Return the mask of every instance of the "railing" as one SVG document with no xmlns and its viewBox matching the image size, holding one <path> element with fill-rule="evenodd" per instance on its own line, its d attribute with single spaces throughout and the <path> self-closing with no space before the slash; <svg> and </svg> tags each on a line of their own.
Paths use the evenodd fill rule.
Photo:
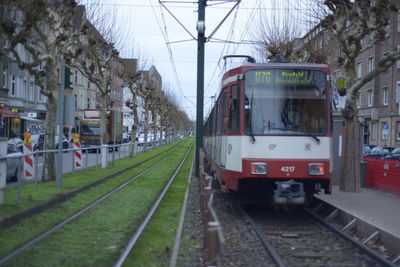
<svg viewBox="0 0 400 267">
<path fill-rule="evenodd" d="M 164 145 L 177 139 L 172 138 L 168 140 L 164 139 L 146 143 L 141 146 L 133 142 L 111 145 L 96 146 L 75 148 L 62 149 L 63 165 L 62 167 L 63 173 L 74 173 L 77 171 L 84 171 L 89 167 L 96 166 L 96 170 L 100 166 L 106 167 L 111 164 L 114 167 L 114 161 L 121 158 L 129 156 L 132 146 L 134 145 L 133 157 L 137 153 L 138 153 Z M 8 160 L 17 159 L 18 163 L 17 168 L 17 183 L 7 183 L 7 186 L 11 186 L 18 185 L 18 196 L 17 201 L 21 201 L 22 197 L 21 187 L 23 183 L 31 182 L 35 182 L 35 187 L 37 190 L 38 183 L 42 177 L 44 154 L 49 153 L 59 153 L 58 148 L 53 150 L 39 150 L 25 154 L 15 155 L 0 156 L 0 161 L 4 161 Z M 32 179 L 25 179 L 23 173 L 23 158 L 28 156 L 33 156 L 33 163 L 34 173 Z M 82 169 L 75 169 L 74 153 L 76 151 L 81 151 L 82 155 Z M 7 174 L 7 164 L 3 164 L 3 167 L 0 172 Z M 102 161 L 104 159 L 108 163 L 103 166 Z M 105 155 L 101 153 L 102 148 L 106 153 Z M 90 151 L 95 151 L 95 154 L 88 152 Z"/>
<path fill-rule="evenodd" d="M 204 257 L 205 261 L 202 266 L 221 266 L 221 253 L 224 243 L 221 226 L 219 222 L 216 214 L 212 206 L 214 195 L 212 188 L 212 177 L 204 172 L 204 155 L 202 152 L 200 155 L 200 175 L 199 179 L 200 185 L 200 206 L 202 214 L 202 218 L 204 227 Z"/>
</svg>

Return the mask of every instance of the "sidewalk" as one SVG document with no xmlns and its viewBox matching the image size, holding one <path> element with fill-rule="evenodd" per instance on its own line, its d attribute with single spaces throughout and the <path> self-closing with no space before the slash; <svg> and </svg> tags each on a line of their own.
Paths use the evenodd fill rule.
<svg viewBox="0 0 400 267">
<path fill-rule="evenodd" d="M 339 191 L 339 186 L 333 186 L 332 195 L 317 195 L 316 197 L 329 203 L 377 227 L 400 238 L 400 195 L 389 193 L 374 189 L 366 188 L 361 188 L 361 192 L 357 193 L 353 192 L 347 192 Z"/>
</svg>

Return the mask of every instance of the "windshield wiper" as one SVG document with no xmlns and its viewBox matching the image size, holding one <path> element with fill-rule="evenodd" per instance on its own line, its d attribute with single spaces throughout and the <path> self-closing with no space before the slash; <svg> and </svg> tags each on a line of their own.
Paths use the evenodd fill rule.
<svg viewBox="0 0 400 267">
<path fill-rule="evenodd" d="M 306 135 L 311 137 L 316 140 L 317 143 L 320 143 L 320 139 L 316 136 L 310 133 L 306 133 Z"/>
</svg>

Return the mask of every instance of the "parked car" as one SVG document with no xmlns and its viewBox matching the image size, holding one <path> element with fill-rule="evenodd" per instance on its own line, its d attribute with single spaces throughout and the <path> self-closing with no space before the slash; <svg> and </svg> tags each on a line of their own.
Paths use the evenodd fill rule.
<svg viewBox="0 0 400 267">
<path fill-rule="evenodd" d="M 44 149 L 44 138 L 45 134 L 40 134 L 40 135 L 36 144 L 34 145 L 33 150 L 34 151 L 40 150 L 39 151 Z M 68 140 L 64 135 L 63 138 L 63 149 L 65 149 L 69 148 L 69 145 Z M 58 136 L 56 136 L 55 139 L 56 149 L 58 149 Z"/>
<path fill-rule="evenodd" d="M 128 143 L 131 139 L 131 133 L 129 132 L 123 132 L 122 138 L 123 136 L 123 141 L 124 143 Z"/>
<path fill-rule="evenodd" d="M 151 146 L 153 141 L 154 141 L 154 134 L 152 134 L 148 133 L 147 136 L 147 146 Z M 144 141 L 144 135 L 143 133 L 139 135 L 138 140 L 138 145 L 141 146 L 143 145 Z"/>
<path fill-rule="evenodd" d="M 377 147 L 372 148 L 369 154 L 367 155 L 365 155 L 365 157 L 381 159 L 383 159 L 388 155 L 390 155 L 390 148 L 388 148 L 380 146 L 375 146 Z"/>
<path fill-rule="evenodd" d="M 376 147 L 376 145 L 366 144 L 364 144 L 363 147 L 363 156 L 365 156 L 369 154 L 374 147 Z"/>
<path fill-rule="evenodd" d="M 7 165 L 6 178 L 7 181 L 15 181 L 17 180 L 18 170 L 21 166 L 22 162 L 19 157 L 15 158 L 11 156 L 22 156 L 23 154 L 22 152 L 15 143 L 11 141 L 8 142 L 7 150 L 7 154 L 6 165 Z"/>
<path fill-rule="evenodd" d="M 385 159 L 400 160 L 400 147 L 396 147 L 398 148 L 394 148 L 389 155 L 386 156 Z"/>
<path fill-rule="evenodd" d="M 11 137 L 13 138 L 9 138 L 8 143 L 11 143 L 16 145 L 21 152 L 23 148 L 23 140 L 19 137 Z"/>
</svg>

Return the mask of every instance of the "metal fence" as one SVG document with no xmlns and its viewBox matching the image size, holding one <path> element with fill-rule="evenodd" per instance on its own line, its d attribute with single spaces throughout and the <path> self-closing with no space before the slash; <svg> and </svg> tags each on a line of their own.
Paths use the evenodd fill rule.
<svg viewBox="0 0 400 267">
<path fill-rule="evenodd" d="M 18 197 L 17 201 L 21 201 L 22 197 L 21 188 L 23 183 L 35 183 L 35 189 L 37 189 L 38 184 L 41 180 L 42 176 L 44 162 L 44 154 L 51 153 L 55 153 L 57 157 L 61 151 L 62 157 L 62 173 L 74 173 L 78 171 L 85 171 L 89 167 L 95 166 L 96 169 L 108 167 L 109 166 L 114 167 L 114 161 L 126 157 L 133 156 L 137 153 L 156 148 L 176 140 L 176 138 L 167 139 L 144 143 L 133 142 L 110 145 L 97 146 L 74 148 L 73 143 L 71 143 L 70 148 L 60 150 L 56 149 L 52 150 L 39 150 L 28 153 L 13 153 L 16 155 L 4 155 L 0 156 L 0 162 L 4 163 L 0 165 L 0 174 L 3 173 L 7 176 L 7 165 L 15 165 L 6 163 L 15 161 L 16 167 L 15 172 L 16 176 L 13 181 L 7 182 L 6 187 L 13 186 L 18 186 Z M 27 180 L 25 177 L 23 166 L 27 156 L 31 159 L 33 166 L 33 177 Z M 77 152 L 80 152 L 82 167 L 78 169 L 75 166 L 75 161 L 74 157 Z M 56 170 L 59 168 L 56 159 Z M 6 179 L 9 177 L 3 177 Z"/>
</svg>

